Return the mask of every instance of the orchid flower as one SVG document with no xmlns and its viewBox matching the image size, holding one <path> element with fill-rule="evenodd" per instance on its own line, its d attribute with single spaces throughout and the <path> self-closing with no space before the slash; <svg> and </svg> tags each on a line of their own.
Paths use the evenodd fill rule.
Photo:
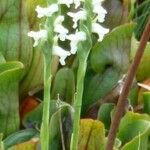
<svg viewBox="0 0 150 150">
<path fill-rule="evenodd" d="M 65 64 L 65 59 L 68 58 L 66 57 L 71 55 L 71 53 L 70 52 L 65 50 L 62 48 L 58 46 L 53 46 L 53 55 L 55 55 L 59 56 L 60 59 L 59 60 L 61 64 L 61 65 L 65 65 L 66 63 Z"/>
<path fill-rule="evenodd" d="M 80 20 L 86 20 L 86 14 L 85 10 L 81 10 L 75 13 L 71 12 L 66 13 L 68 14 L 68 16 L 72 17 L 74 23 L 73 26 L 74 30 L 77 26 L 77 22 Z"/>
<path fill-rule="evenodd" d="M 74 0 L 75 8 L 76 10 L 80 5 L 81 0 Z"/>
<path fill-rule="evenodd" d="M 45 16 L 47 17 L 51 17 L 54 13 L 58 11 L 58 5 L 56 4 L 51 4 L 51 5 L 45 8 L 39 6 L 35 7 L 37 8 L 35 9 L 38 15 L 36 16 L 39 18 L 41 18 Z"/>
<path fill-rule="evenodd" d="M 68 31 L 68 29 L 63 26 L 62 23 L 64 20 L 64 16 L 58 16 L 55 21 L 54 24 L 54 32 L 58 33 L 58 37 L 59 37 L 61 41 L 65 41 Z"/>
<path fill-rule="evenodd" d="M 33 47 L 36 47 L 38 44 L 40 40 L 47 40 L 48 35 L 47 30 L 39 30 L 41 31 L 33 32 L 35 31 L 30 31 L 28 34 L 29 37 L 32 37 L 35 41 L 33 45 Z"/>
<path fill-rule="evenodd" d="M 93 10 L 94 13 L 97 14 L 97 20 L 100 22 L 104 22 L 105 16 L 107 13 L 107 11 L 103 8 L 101 4 L 103 0 L 92 0 Z"/>
<path fill-rule="evenodd" d="M 102 27 L 100 24 L 96 23 L 92 23 L 92 31 L 93 33 L 97 33 L 99 37 L 98 41 L 102 41 L 104 37 L 104 35 L 108 33 L 109 31 L 109 29 Z"/>
<path fill-rule="evenodd" d="M 81 32 L 76 32 L 75 34 L 71 34 L 67 36 L 67 39 L 70 40 L 70 45 L 71 49 L 70 52 L 71 54 L 75 54 L 77 50 L 78 43 L 81 41 L 87 40 L 86 39 L 86 34 L 85 33 L 80 31 Z"/>
</svg>

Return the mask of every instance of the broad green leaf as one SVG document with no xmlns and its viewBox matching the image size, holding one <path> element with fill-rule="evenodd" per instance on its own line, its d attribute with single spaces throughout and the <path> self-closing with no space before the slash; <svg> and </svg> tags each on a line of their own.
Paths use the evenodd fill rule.
<svg viewBox="0 0 150 150">
<path fill-rule="evenodd" d="M 132 22 L 131 24 L 127 24 L 117 27 L 108 34 L 105 37 L 102 42 L 97 43 L 93 48 L 91 52 L 91 65 L 95 72 L 101 73 L 107 68 L 110 66 L 112 66 L 122 73 L 124 73 L 127 71 L 129 63 L 129 59 L 131 39 L 134 27 L 134 25 Z"/>
<path fill-rule="evenodd" d="M 12 0 L 4 1 L 6 0 L 1 0 L 0 3 L 0 22 L 1 20 L 0 27 L 0 34 L 1 32 L 0 41 L 0 51 L 3 55 L 5 57 L 6 61 L 18 60 L 22 62 L 24 64 L 26 72 L 29 69 L 32 58 L 32 43 L 30 38 L 28 38 L 27 33 L 29 30 L 29 24 L 27 20 L 27 16 L 25 7 L 24 2 L 25 1 L 16 0 Z"/>
<path fill-rule="evenodd" d="M 132 140 L 126 144 L 125 144 L 121 150 L 149 150 L 148 145 L 148 137 L 150 134 L 150 128 L 149 128 L 142 133 L 143 134 L 139 133 L 139 135 L 138 135 Z"/>
<path fill-rule="evenodd" d="M 144 54 L 141 61 L 137 71 L 136 77 L 138 81 L 142 81 L 150 77 L 150 69 L 149 65 L 150 57 L 150 42 L 148 42 L 146 48 L 144 52 Z M 133 60 L 136 53 L 137 49 L 139 45 L 139 41 L 138 41 L 134 38 L 132 38 L 131 48 L 131 52 L 130 57 L 131 57 L 131 61 Z"/>
<path fill-rule="evenodd" d="M 104 74 L 99 73 L 92 75 L 94 74 L 88 73 L 86 74 L 84 90 L 83 101 L 82 106 L 82 110 L 83 114 L 87 112 L 86 111 L 91 105 L 92 104 L 98 100 L 100 100 L 102 98 L 112 90 L 116 85 L 120 77 L 120 73 L 115 69 L 110 67 L 111 68 L 107 68 L 103 73 Z"/>
<path fill-rule="evenodd" d="M 81 119 L 80 126 L 80 131 L 78 147 L 79 150 L 104 150 L 105 140 L 105 131 L 103 123 L 99 121 L 90 119 Z"/>
<path fill-rule="evenodd" d="M 4 146 L 6 150 L 7 149 L 13 146 L 18 144 L 23 143 L 30 140 L 31 139 L 38 136 L 39 134 L 39 132 L 37 130 L 33 129 L 24 129 L 26 130 L 22 130 L 14 133 L 10 135 L 6 138 L 5 138 L 3 142 L 4 142 Z"/>
<path fill-rule="evenodd" d="M 19 94 L 19 87 L 18 89 L 20 79 L 21 79 L 23 73 L 23 69 L 24 67 L 22 63 L 18 62 L 7 62 L 9 63 L 0 64 L 0 105 L 0 132 L 4 134 L 4 137 L 18 130 L 19 128 L 19 97 L 18 92 Z"/>
<path fill-rule="evenodd" d="M 147 115 L 140 114 L 131 112 L 127 112 L 127 113 L 123 118 L 119 127 L 118 138 L 122 141 L 123 147 L 130 147 L 130 148 L 136 145 L 133 150 L 136 150 L 140 142 L 139 150 L 146 150 L 145 148 L 143 149 L 142 148 L 147 146 L 148 136 L 150 133 L 150 117 Z M 129 150 L 124 148 L 123 148 L 123 150 Z"/>
<path fill-rule="evenodd" d="M 37 19 L 37 14 L 35 10 L 36 6 L 38 5 L 42 5 L 46 4 L 46 1 L 40 0 L 32 1 L 34 0 L 27 0 L 23 1 L 17 0 L 1 0 L 0 3 L 0 22 L 1 20 L 0 29 L 0 34 L 1 32 L 0 40 L 0 51 L 6 60 L 7 61 L 18 60 L 23 63 L 25 67 L 24 76 L 20 85 L 20 93 L 21 97 L 22 97 L 26 96 L 29 91 L 37 91 L 41 89 L 42 88 L 43 78 L 43 56 L 41 52 L 41 49 L 37 47 L 33 49 L 33 43 L 32 38 L 28 37 L 27 34 L 30 30 L 39 30 L 39 23 L 43 21 L 41 19 Z"/>
<path fill-rule="evenodd" d="M 105 96 L 117 85 L 118 80 L 120 80 L 127 70 L 129 65 L 129 59 L 131 39 L 133 31 L 133 29 L 135 25 L 133 23 L 129 24 L 122 25 L 116 28 L 109 33 L 105 36 L 102 42 L 99 42 L 92 48 L 90 58 L 90 64 L 88 64 L 88 70 L 86 74 L 85 81 L 84 91 L 83 100 L 83 108 L 82 112 L 85 112 L 85 108 L 86 110 L 91 104 Z"/>
<path fill-rule="evenodd" d="M 53 82 L 52 93 L 52 99 L 57 99 L 59 94 L 60 99 L 61 99 L 66 102 L 71 103 L 72 103 L 74 97 L 75 91 L 75 81 L 74 74 L 72 70 L 68 68 L 63 68 L 59 70 L 56 75 Z"/>
<path fill-rule="evenodd" d="M 111 112 L 114 107 L 114 104 L 110 103 L 105 103 L 102 105 L 101 106 L 98 112 L 98 115 L 97 119 L 104 123 L 106 129 L 109 129 L 109 127 L 111 123 Z"/>
</svg>

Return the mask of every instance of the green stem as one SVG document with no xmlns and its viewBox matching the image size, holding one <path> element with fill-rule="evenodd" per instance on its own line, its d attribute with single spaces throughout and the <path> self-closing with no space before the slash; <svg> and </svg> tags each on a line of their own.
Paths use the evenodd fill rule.
<svg viewBox="0 0 150 150">
<path fill-rule="evenodd" d="M 49 150 L 49 133 L 50 135 L 49 128 L 49 124 L 50 108 L 50 96 L 51 80 L 51 57 L 47 57 L 51 55 L 51 54 L 47 53 L 49 54 L 44 54 L 44 93 L 43 110 L 42 122 L 41 129 L 41 136 L 40 134 L 41 142 L 41 149 L 44 150 Z"/>
<path fill-rule="evenodd" d="M 82 102 L 82 98 L 84 86 L 84 79 L 86 71 L 87 64 L 86 61 L 87 60 L 79 62 L 79 66 L 77 76 L 77 83 L 76 94 L 74 104 L 75 113 L 74 111 L 73 129 L 73 132 L 71 140 L 71 148 L 69 149 L 74 150 L 78 150 L 78 142 L 80 127 L 80 117 Z"/>
</svg>

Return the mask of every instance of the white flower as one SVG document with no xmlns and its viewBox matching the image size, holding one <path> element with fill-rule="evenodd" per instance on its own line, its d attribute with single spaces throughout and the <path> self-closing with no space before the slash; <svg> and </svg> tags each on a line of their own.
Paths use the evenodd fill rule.
<svg viewBox="0 0 150 150">
<path fill-rule="evenodd" d="M 68 29 L 63 26 L 62 23 L 64 20 L 64 16 L 58 16 L 55 21 L 54 24 L 54 32 L 58 33 L 59 34 L 58 37 L 59 37 L 61 41 L 65 41 L 68 31 Z"/>
<path fill-rule="evenodd" d="M 63 4 L 67 5 L 68 9 L 72 3 L 73 5 L 73 0 L 58 0 L 58 4 Z"/>
<path fill-rule="evenodd" d="M 40 18 L 45 17 L 43 16 L 49 17 L 53 15 L 54 13 L 58 11 L 58 5 L 56 4 L 51 4 L 51 5 L 45 8 L 38 6 L 36 7 L 36 11 L 38 15 L 37 17 Z"/>
<path fill-rule="evenodd" d="M 107 34 L 109 31 L 109 29 L 102 27 L 100 24 L 96 23 L 92 23 L 92 31 L 93 33 L 97 33 L 99 37 L 98 41 L 102 41 L 105 34 Z"/>
<path fill-rule="evenodd" d="M 80 1 L 82 0 L 74 0 L 75 8 L 76 10 L 80 5 Z"/>
<path fill-rule="evenodd" d="M 75 13 L 71 12 L 66 13 L 69 15 L 69 16 L 73 18 L 73 22 L 74 22 L 73 28 L 76 28 L 77 26 L 78 19 L 79 20 L 85 20 L 86 18 L 86 11 L 85 10 L 81 10 Z"/>
<path fill-rule="evenodd" d="M 28 34 L 28 36 L 33 38 L 35 41 L 33 47 L 36 47 L 38 44 L 40 40 L 47 40 L 48 35 L 47 30 L 39 30 L 41 31 L 33 32 L 35 31 L 30 31 Z"/>
<path fill-rule="evenodd" d="M 71 34 L 67 36 L 67 39 L 70 40 L 70 44 L 71 50 L 70 49 L 71 54 L 75 54 L 77 50 L 77 46 L 80 41 L 82 41 L 86 40 L 86 34 L 84 32 L 80 31 L 81 32 L 76 32 L 75 34 Z"/>
<path fill-rule="evenodd" d="M 92 0 L 93 10 L 94 13 L 97 14 L 97 18 L 99 22 L 104 22 L 105 16 L 107 13 L 107 11 L 102 7 L 101 2 L 104 0 L 99 1 L 101 0 Z"/>
<path fill-rule="evenodd" d="M 60 59 L 59 60 L 61 64 L 61 65 L 65 65 L 65 61 L 66 57 L 71 55 L 71 53 L 70 52 L 65 50 L 62 48 L 58 46 L 53 46 L 53 55 L 55 55 L 59 56 Z"/>
</svg>

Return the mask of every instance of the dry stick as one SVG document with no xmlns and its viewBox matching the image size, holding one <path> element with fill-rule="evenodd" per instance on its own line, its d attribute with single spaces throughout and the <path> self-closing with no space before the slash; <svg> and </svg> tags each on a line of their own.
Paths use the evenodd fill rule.
<svg viewBox="0 0 150 150">
<path fill-rule="evenodd" d="M 150 17 L 143 33 L 141 38 L 139 48 L 138 46 L 137 52 L 134 59 L 128 72 L 127 77 L 124 84 L 123 89 L 118 101 L 115 115 L 114 116 L 110 129 L 108 136 L 108 142 L 107 140 L 106 150 L 113 150 L 113 146 L 115 141 L 116 134 L 120 123 L 120 121 L 123 115 L 125 108 L 127 97 L 131 86 L 135 75 L 138 67 L 140 63 L 142 57 L 148 40 L 149 40 L 150 36 Z"/>
</svg>

